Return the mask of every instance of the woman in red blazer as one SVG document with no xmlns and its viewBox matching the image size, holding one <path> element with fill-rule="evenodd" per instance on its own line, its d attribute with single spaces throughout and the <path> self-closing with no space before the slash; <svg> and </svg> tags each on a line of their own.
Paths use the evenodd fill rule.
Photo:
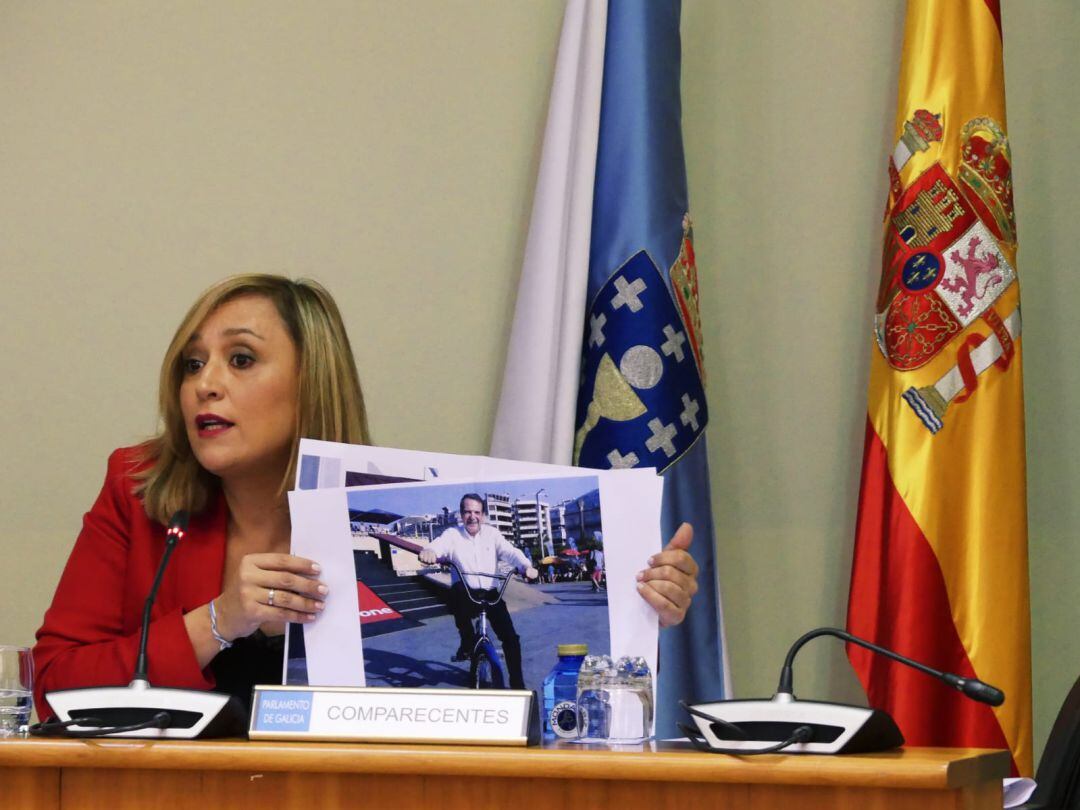
<svg viewBox="0 0 1080 810">
<path fill-rule="evenodd" d="M 183 508 L 193 515 L 183 541 L 176 547 L 153 609 L 149 642 L 149 681 L 157 686 L 226 690 L 248 701 L 252 683 L 281 682 L 284 623 L 316 621 L 328 596 L 317 562 L 290 555 L 290 525 L 285 494 L 294 479 L 299 437 L 363 444 L 369 440 L 363 397 L 353 357 L 337 306 L 327 291 L 317 283 L 268 275 L 247 275 L 228 278 L 207 290 L 186 315 L 165 354 L 159 391 L 162 431 L 144 445 L 118 450 L 110 458 L 104 487 L 84 523 L 37 638 L 34 654 L 38 675 L 35 699 L 42 720 L 51 715 L 43 693 L 66 688 L 128 684 L 135 666 L 143 605 L 164 548 L 165 524 L 172 513 Z M 643 597 L 655 607 L 664 625 L 681 622 L 696 587 L 697 568 L 687 551 L 693 531 L 685 524 L 641 576 Z"/>
</svg>

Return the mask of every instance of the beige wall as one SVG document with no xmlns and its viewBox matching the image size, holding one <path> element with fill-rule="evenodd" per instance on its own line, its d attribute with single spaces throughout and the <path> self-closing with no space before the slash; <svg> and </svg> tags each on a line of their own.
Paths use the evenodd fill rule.
<svg viewBox="0 0 1080 810">
<path fill-rule="evenodd" d="M 156 369 L 171 331 L 198 290 L 230 272 L 266 270 L 319 277 L 333 290 L 347 315 L 380 444 L 481 453 L 487 445 L 529 210 L 562 7 L 560 0 L 521 2 L 184 3 L 105 2 L 94 4 L 0 3 L 0 415 L 1 543 L 7 561 L 0 641 L 30 643 L 79 524 L 100 484 L 107 452 L 153 431 Z M 714 494 L 720 518 L 718 550 L 736 688 L 744 697 L 771 691 L 785 646 L 807 627 L 843 621 L 862 437 L 870 321 L 903 12 L 901 0 L 687 1 L 684 13 L 684 119 L 704 300 Z M 1079 609 L 1070 587 L 1080 581 L 1080 554 L 1072 536 L 1080 521 L 1080 429 L 1069 414 L 1080 390 L 1069 315 L 1080 299 L 1070 282 L 1080 169 L 1071 145 L 1079 125 L 1080 15 L 1071 2 L 1011 2 L 1005 10 L 1007 72 L 1024 286 L 1037 743 L 1041 744 L 1058 703 L 1080 668 Z M 860 695 L 839 648 L 823 641 L 800 657 L 798 689 L 805 696 L 847 698 Z M 454 359 L 464 347 L 473 359 L 465 366 Z"/>
</svg>

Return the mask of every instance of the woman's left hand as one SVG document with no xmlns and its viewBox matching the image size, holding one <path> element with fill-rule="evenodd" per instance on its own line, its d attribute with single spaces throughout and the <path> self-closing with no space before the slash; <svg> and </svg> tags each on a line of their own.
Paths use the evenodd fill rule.
<svg viewBox="0 0 1080 810">
<path fill-rule="evenodd" d="M 693 596 L 698 590 L 696 578 L 699 570 L 698 566 L 687 550 L 693 539 L 693 530 L 691 524 L 683 523 L 663 550 L 649 559 L 649 567 L 637 575 L 639 594 L 658 612 L 661 627 L 673 626 L 682 623 Z"/>
</svg>

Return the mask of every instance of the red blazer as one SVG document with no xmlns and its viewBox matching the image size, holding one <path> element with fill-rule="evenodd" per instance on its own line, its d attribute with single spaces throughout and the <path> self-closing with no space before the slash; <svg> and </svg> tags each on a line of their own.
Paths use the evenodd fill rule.
<svg viewBox="0 0 1080 810">
<path fill-rule="evenodd" d="M 165 527 L 147 517 L 140 499 L 133 495 L 131 474 L 138 466 L 136 448 L 122 448 L 110 456 L 105 484 L 87 515 L 38 634 L 33 653 L 36 669 L 35 704 L 42 719 L 54 714 L 43 698 L 47 691 L 94 686 L 123 685 L 130 683 L 136 662 L 144 603 L 164 551 Z M 200 670 L 183 621 L 183 614 L 210 601 L 221 593 L 225 554 L 227 515 L 224 499 L 218 495 L 206 511 L 190 519 L 188 530 L 175 548 L 151 614 L 148 648 L 149 680 L 153 685 L 210 690 L 215 684 L 210 670 Z"/>
</svg>

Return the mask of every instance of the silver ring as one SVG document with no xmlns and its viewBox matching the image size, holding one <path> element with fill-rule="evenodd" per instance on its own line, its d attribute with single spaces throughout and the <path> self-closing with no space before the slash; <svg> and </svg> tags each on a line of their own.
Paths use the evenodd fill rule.
<svg viewBox="0 0 1080 810">
<path fill-rule="evenodd" d="M 275 589 L 271 588 L 268 594 L 268 600 L 267 605 L 273 607 L 274 605 Z"/>
</svg>

